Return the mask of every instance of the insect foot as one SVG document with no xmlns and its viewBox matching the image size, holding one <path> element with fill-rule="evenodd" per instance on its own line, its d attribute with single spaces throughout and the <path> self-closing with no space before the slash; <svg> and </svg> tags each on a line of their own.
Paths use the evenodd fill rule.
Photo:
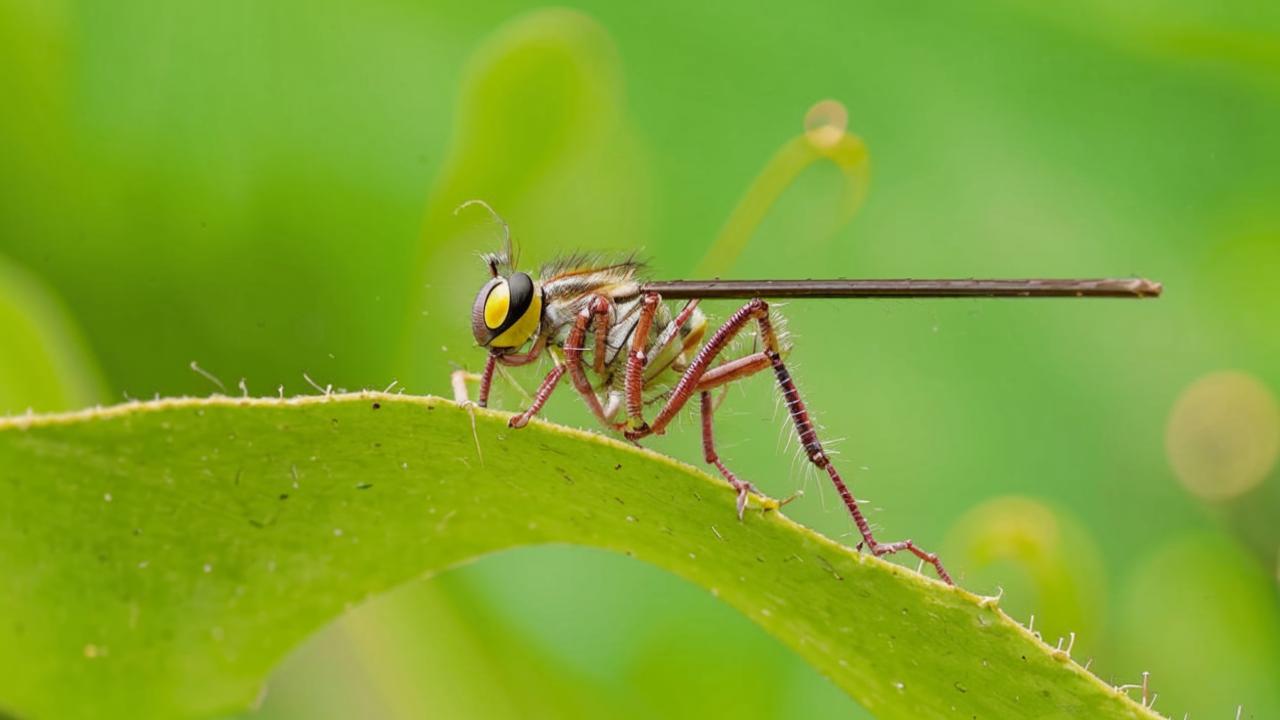
<svg viewBox="0 0 1280 720">
<path fill-rule="evenodd" d="M 911 539 L 892 543 L 878 543 L 870 540 L 869 548 L 876 557 L 892 554 L 905 550 L 910 552 L 921 560 L 932 565 L 941 579 L 949 585 L 955 585 L 954 581 L 944 567 L 936 554 L 927 552 L 916 546 Z"/>
<path fill-rule="evenodd" d="M 647 422 L 641 421 L 637 424 L 629 420 L 620 428 L 622 433 L 626 439 L 634 442 L 644 438 L 652 434 L 649 426 Z"/>
<path fill-rule="evenodd" d="M 743 520 L 748 497 L 752 493 L 756 494 L 763 498 L 764 496 L 749 482 L 730 479 L 730 484 L 737 493 L 737 503 L 736 501 L 737 514 L 739 521 Z"/>
</svg>

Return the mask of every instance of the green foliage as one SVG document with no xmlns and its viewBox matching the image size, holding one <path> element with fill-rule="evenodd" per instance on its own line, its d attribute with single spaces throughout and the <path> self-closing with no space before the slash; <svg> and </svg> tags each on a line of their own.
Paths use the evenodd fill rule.
<svg viewBox="0 0 1280 720">
<path fill-rule="evenodd" d="M 743 523 L 734 518 L 731 492 L 722 482 L 661 456 L 588 434 L 543 423 L 510 432 L 501 413 L 467 411 L 431 398 L 364 393 L 288 400 L 175 400 L 0 422 L 0 466 L 29 468 L 24 474 L 5 474 L 0 522 L 0 571 L 13 590 L 0 597 L 0 616 L 21 620 L 2 625 L 0 694 L 15 712 L 37 716 L 189 716 L 234 711 L 250 703 L 281 656 L 316 628 L 375 593 L 503 549 L 532 544 L 569 543 L 600 547 L 654 564 L 705 588 L 778 637 L 881 718 L 985 717 L 1116 718 L 1155 717 L 1046 646 L 984 599 L 839 545 L 775 513 L 754 508 Z"/>
<path fill-rule="evenodd" d="M 37 280 L 0 256 L 0 336 L 5 340 L 0 354 L 0 415 L 34 411 L 62 410 L 91 404 L 102 399 L 101 380 L 76 327 L 58 300 Z"/>
</svg>

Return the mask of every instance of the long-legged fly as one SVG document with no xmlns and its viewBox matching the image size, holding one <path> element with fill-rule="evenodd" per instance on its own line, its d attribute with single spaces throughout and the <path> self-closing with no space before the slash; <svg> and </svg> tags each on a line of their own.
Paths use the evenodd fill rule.
<svg viewBox="0 0 1280 720">
<path fill-rule="evenodd" d="M 692 397 L 699 397 L 704 456 L 736 490 L 739 520 L 755 487 L 735 474 L 718 458 L 713 437 L 713 390 L 765 370 L 772 370 L 807 459 L 829 476 L 862 536 L 859 544 L 877 556 L 906 551 L 931 564 L 944 582 L 954 583 L 937 556 L 908 541 L 882 542 L 876 539 L 857 502 L 827 454 L 784 360 L 789 348 L 776 330 L 775 314 L 766 300 L 786 298 L 975 298 L 1086 297 L 1139 298 L 1160 296 L 1161 284 L 1143 279 L 759 280 L 697 280 L 651 281 L 644 277 L 642 264 L 631 257 L 613 261 L 594 255 L 571 255 L 542 266 L 537 278 L 514 267 L 509 232 L 503 222 L 506 241 L 502 252 L 483 256 L 490 275 L 473 305 L 472 327 L 477 343 L 489 351 L 483 371 L 478 377 L 459 370 L 451 377 L 457 402 L 468 403 L 467 380 L 479 381 L 478 405 L 486 407 L 496 366 L 527 366 L 547 351 L 555 361 L 525 410 L 511 417 L 508 425 L 519 429 L 538 413 L 565 375 L 602 426 L 632 441 L 663 433 Z M 703 299 L 738 299 L 748 301 L 712 332 L 697 304 Z M 735 358 L 722 357 L 733 339 L 754 323 L 760 348 Z M 661 403 L 655 417 L 645 418 L 646 405 Z M 682 305 L 666 305 L 669 300 L 685 300 Z"/>
</svg>

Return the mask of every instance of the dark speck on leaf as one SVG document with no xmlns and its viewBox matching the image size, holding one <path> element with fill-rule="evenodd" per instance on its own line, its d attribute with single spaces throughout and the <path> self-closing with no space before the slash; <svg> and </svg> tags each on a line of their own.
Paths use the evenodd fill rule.
<svg viewBox="0 0 1280 720">
<path fill-rule="evenodd" d="M 962 693 L 967 693 L 967 687 L 958 681 L 954 683 L 955 689 Z"/>
<path fill-rule="evenodd" d="M 377 410 L 381 408 L 381 404 L 378 402 L 373 402 L 372 404 L 372 408 L 373 410 Z"/>
<path fill-rule="evenodd" d="M 287 500 L 290 496 L 286 493 L 282 493 L 279 497 L 280 500 Z"/>
<path fill-rule="evenodd" d="M 838 581 L 842 581 L 843 577 L 835 569 L 826 558 L 820 555 L 815 556 L 824 569 Z"/>
<path fill-rule="evenodd" d="M 622 467 L 622 465 L 620 464 L 616 464 L 614 468 L 616 470 L 620 470 Z"/>
</svg>

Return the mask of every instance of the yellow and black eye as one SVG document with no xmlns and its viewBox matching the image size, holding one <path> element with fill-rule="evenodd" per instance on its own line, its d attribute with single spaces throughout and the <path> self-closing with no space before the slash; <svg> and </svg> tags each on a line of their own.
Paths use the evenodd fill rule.
<svg viewBox="0 0 1280 720">
<path fill-rule="evenodd" d="M 524 344 L 532 337 L 541 320 L 542 300 L 540 291 L 528 274 L 518 271 L 508 278 L 498 277 L 492 279 L 480 290 L 473 309 L 473 332 L 479 345 L 500 348 L 514 348 Z"/>
<path fill-rule="evenodd" d="M 488 294 L 485 300 L 483 309 L 486 328 L 492 332 L 497 332 L 506 321 L 510 305 L 510 287 L 508 282 L 499 281 Z"/>
</svg>

